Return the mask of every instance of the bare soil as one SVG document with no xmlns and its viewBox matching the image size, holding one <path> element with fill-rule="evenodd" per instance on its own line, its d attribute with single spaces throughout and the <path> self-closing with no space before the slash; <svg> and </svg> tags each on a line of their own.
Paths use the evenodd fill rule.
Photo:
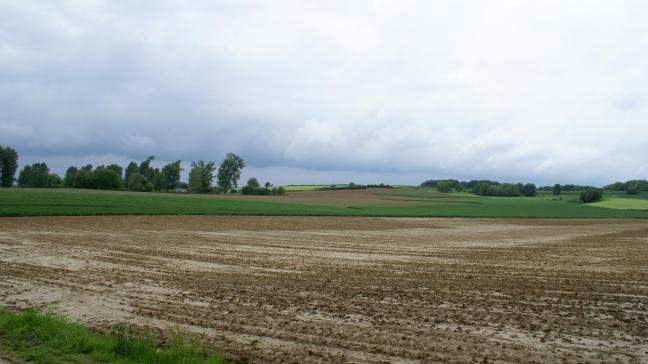
<svg viewBox="0 0 648 364">
<path fill-rule="evenodd" d="M 648 362 L 648 221 L 633 220 L 457 219 L 419 219 L 288 217 L 64 217 L 0 219 L 0 304 L 16 308 L 37 307 L 70 315 L 100 329 L 118 322 L 129 322 L 171 333 L 177 328 L 202 335 L 202 339 L 218 345 L 227 356 L 250 362 L 338 363 L 519 362 Z"/>
<path fill-rule="evenodd" d="M 304 204 L 341 207 L 350 207 L 401 206 L 429 206 L 450 203 L 456 203 L 459 198 L 447 199 L 447 201 L 428 200 L 420 197 L 410 197 L 394 195 L 389 195 L 389 193 L 397 192 L 386 189 L 378 188 L 367 188 L 354 190 L 294 191 L 282 196 L 273 196 L 235 195 L 214 195 L 208 196 L 209 198 L 243 200 L 251 200 L 273 202 L 280 202 Z"/>
</svg>

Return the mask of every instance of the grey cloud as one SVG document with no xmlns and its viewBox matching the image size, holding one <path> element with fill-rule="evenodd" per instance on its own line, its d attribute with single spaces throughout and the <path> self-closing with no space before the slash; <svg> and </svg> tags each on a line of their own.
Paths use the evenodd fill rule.
<svg viewBox="0 0 648 364">
<path fill-rule="evenodd" d="M 605 183 L 615 179 L 645 178 L 648 86 L 648 28 L 642 16 L 648 9 L 644 2 L 525 2 L 503 3 L 460 1 L 448 3 L 377 1 L 312 3 L 251 1 L 135 2 L 74 1 L 66 2 L 7 1 L 0 3 L 0 144 L 16 146 L 25 161 L 41 158 L 60 165 L 65 158 L 103 161 L 105 156 L 139 160 L 153 153 L 161 160 L 220 160 L 228 150 L 241 154 L 254 170 L 281 178 L 321 178 L 332 171 L 362 173 L 358 178 L 401 175 L 404 182 L 415 183 L 420 176 L 500 179 L 545 182 Z"/>
</svg>

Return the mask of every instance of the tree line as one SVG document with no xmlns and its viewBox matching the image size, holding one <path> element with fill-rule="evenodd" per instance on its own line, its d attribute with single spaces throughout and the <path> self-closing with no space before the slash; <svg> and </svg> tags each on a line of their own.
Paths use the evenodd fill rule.
<svg viewBox="0 0 648 364">
<path fill-rule="evenodd" d="M 545 186 L 538 188 L 532 183 L 502 183 L 495 181 L 483 180 L 460 181 L 453 179 L 447 179 L 445 180 L 428 180 L 420 184 L 423 187 L 432 187 L 443 193 L 456 192 L 468 192 L 484 196 L 513 197 L 531 197 L 536 196 L 537 190 L 544 191 L 550 191 L 555 195 L 560 195 L 562 191 L 580 191 L 579 200 L 584 203 L 590 203 L 600 201 L 604 193 L 604 189 L 588 186 L 583 186 L 571 184 L 565 185 L 556 184 L 553 186 Z M 648 185 L 638 184 L 638 190 L 644 187 L 648 189 Z M 619 188 L 615 183 L 608 188 Z M 625 183 L 631 186 L 633 184 Z"/>
<path fill-rule="evenodd" d="M 609 191 L 624 191 L 628 194 L 633 195 L 639 194 L 639 192 L 648 192 L 648 180 L 631 180 L 624 182 L 617 182 L 604 186 L 603 189 Z"/>
<path fill-rule="evenodd" d="M 553 187 L 549 186 L 544 186 L 539 188 L 539 190 L 544 191 L 551 191 L 555 195 L 560 195 L 564 191 L 580 191 L 579 200 L 583 203 L 589 203 L 601 201 L 604 193 L 603 189 L 585 185 L 581 185 L 569 184 L 565 185 L 555 184 Z"/>
<path fill-rule="evenodd" d="M 532 183 L 504 183 L 488 180 L 479 180 L 461 181 L 454 179 L 446 179 L 444 180 L 428 180 L 421 183 L 421 187 L 430 187 L 435 188 L 440 192 L 444 193 L 455 192 L 467 192 L 485 196 L 516 197 L 532 197 L 536 195 L 537 187 Z"/>
<path fill-rule="evenodd" d="M 18 155 L 15 149 L 8 147 L 4 147 L 0 146 L 0 185 L 3 187 L 11 187 L 15 180 L 15 176 L 18 165 Z"/>
<path fill-rule="evenodd" d="M 262 187 L 257 179 L 253 177 L 248 180 L 246 185 L 241 189 L 241 193 L 247 195 L 282 195 L 286 193 L 286 189 L 283 187 L 274 187 L 270 182 L 266 182 Z"/>
<path fill-rule="evenodd" d="M 167 164 L 160 168 L 155 168 L 150 165 L 156 156 L 150 156 L 139 163 L 132 161 L 124 168 L 118 164 L 102 165 L 94 167 L 90 164 L 81 167 L 71 166 L 67 169 L 63 179 L 55 173 L 51 173 L 46 163 L 40 162 L 24 166 L 16 180 L 19 187 L 37 188 L 58 187 L 110 190 L 127 190 L 145 192 L 179 191 L 197 193 L 236 193 L 242 170 L 245 166 L 244 160 L 239 156 L 233 153 L 228 153 L 217 169 L 215 162 L 202 161 L 192 162 L 187 183 L 181 181 L 181 159 Z M 11 187 L 15 179 L 18 155 L 14 149 L 0 147 L 0 175 L 3 187 Z M 275 188 L 268 188 L 268 182 L 265 189 L 253 185 L 246 190 L 246 194 L 267 194 L 272 195 L 285 194 L 283 187 Z"/>
<path fill-rule="evenodd" d="M 579 191 L 587 190 L 596 188 L 597 187 L 587 185 L 567 184 L 562 185 L 560 184 L 556 184 L 553 186 L 543 186 L 538 188 L 539 191 L 544 191 L 548 192 L 550 191 L 558 195 L 562 192 Z M 555 193 L 556 191 L 561 191 L 557 193 Z"/>
</svg>

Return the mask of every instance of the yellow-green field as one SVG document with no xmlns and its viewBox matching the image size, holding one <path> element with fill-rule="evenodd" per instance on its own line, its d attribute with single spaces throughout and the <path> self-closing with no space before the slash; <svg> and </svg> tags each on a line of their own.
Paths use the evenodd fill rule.
<svg viewBox="0 0 648 364">
<path fill-rule="evenodd" d="M 625 209 L 644 210 L 648 210 L 648 200 L 644 199 L 632 198 L 610 198 L 600 202 L 589 204 L 592 206 L 608 208 L 617 209 Z"/>
</svg>

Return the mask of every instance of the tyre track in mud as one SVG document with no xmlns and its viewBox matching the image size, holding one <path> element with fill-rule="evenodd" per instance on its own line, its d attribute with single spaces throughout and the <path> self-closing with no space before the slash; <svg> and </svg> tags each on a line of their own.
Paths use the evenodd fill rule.
<svg viewBox="0 0 648 364">
<path fill-rule="evenodd" d="M 36 306 L 68 314 L 102 329 L 123 320 L 171 334 L 176 326 L 200 334 L 232 357 L 252 362 L 540 362 L 565 360 L 571 362 L 648 361 L 648 222 L 635 220 L 459 219 L 403 219 L 296 217 L 59 217 L 51 218 L 0 218 L 0 303 L 16 307 Z"/>
</svg>

